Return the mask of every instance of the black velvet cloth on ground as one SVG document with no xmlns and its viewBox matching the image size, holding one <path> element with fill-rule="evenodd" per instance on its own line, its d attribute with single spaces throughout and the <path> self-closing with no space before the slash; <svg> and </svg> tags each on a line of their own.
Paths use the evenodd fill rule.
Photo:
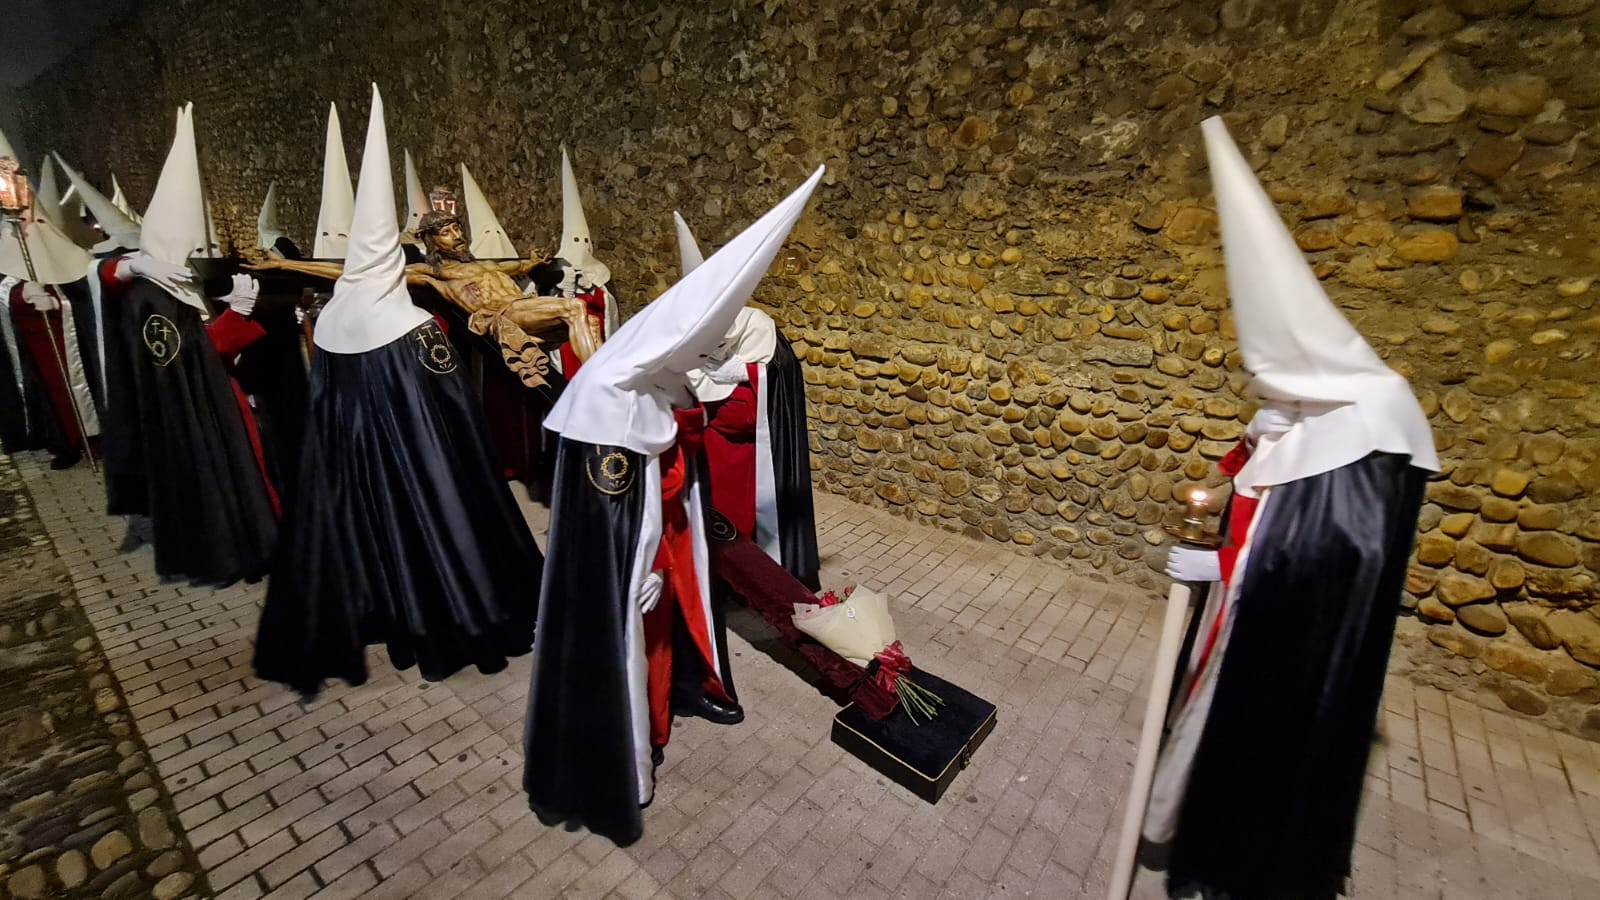
<svg viewBox="0 0 1600 900">
<path fill-rule="evenodd" d="M 120 303 L 125 314 L 124 373 L 131 377 L 133 408 L 127 408 L 127 395 L 117 397 L 124 407 L 111 409 L 121 423 L 132 415 L 152 529 L 156 571 L 164 576 L 219 583 L 265 576 L 278 532 L 276 520 L 231 382 L 196 309 L 175 299 L 163 289 L 141 279 L 132 284 Z M 125 429 L 117 437 L 128 439 Z"/>
<path fill-rule="evenodd" d="M 1203 897 L 1233 900 L 1330 900 L 1340 893 L 1349 874 L 1358 807 L 1403 583 L 1427 476 L 1399 455 L 1375 454 L 1339 469 L 1275 488 L 1256 525 L 1235 618 L 1171 848 L 1168 885 L 1173 897 L 1197 889 Z"/>
<path fill-rule="evenodd" d="M 644 456 L 623 448 L 597 446 L 560 438 L 557 443 L 548 551 L 525 728 L 525 786 L 531 808 L 544 823 L 584 827 L 625 847 L 642 835 L 641 797 L 636 773 L 628 683 L 628 608 L 634 553 L 642 531 L 647 485 Z"/>
<path fill-rule="evenodd" d="M 865 670 L 799 630 L 793 623 L 795 604 L 817 603 L 817 596 L 751 541 L 738 535 L 724 520 L 724 525 L 710 542 L 711 568 L 714 575 L 776 631 L 783 642 L 794 649 L 823 676 L 823 691 L 838 702 L 853 702 L 867 719 L 882 719 L 896 709 L 897 697 L 866 676 Z"/>
<path fill-rule="evenodd" d="M 543 560 L 507 485 L 494 470 L 481 411 L 440 330 L 430 321 L 389 344 L 358 355 L 315 350 L 298 489 L 289 510 L 258 633 L 254 663 L 258 675 L 310 696 L 329 678 L 359 684 L 366 680 L 365 646 L 384 642 L 395 668 L 419 667 L 424 679 L 440 680 L 471 664 L 488 673 L 504 669 L 507 658 L 530 650 Z"/>
<path fill-rule="evenodd" d="M 810 450 L 802 369 L 787 340 L 780 336 L 773 358 L 766 366 L 768 377 L 768 420 L 774 458 L 774 477 L 777 496 L 780 554 L 784 568 L 809 589 L 819 590 L 819 565 L 811 475 Z"/>
</svg>

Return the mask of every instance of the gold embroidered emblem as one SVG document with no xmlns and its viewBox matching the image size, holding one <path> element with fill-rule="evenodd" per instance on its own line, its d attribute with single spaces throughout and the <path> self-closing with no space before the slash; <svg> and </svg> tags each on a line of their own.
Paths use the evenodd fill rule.
<svg viewBox="0 0 1600 900">
<path fill-rule="evenodd" d="M 429 322 L 419 327 L 413 333 L 417 345 L 416 352 L 418 361 L 430 371 L 436 374 L 449 374 L 455 371 L 457 366 L 453 353 L 447 339 L 434 323 Z"/>
<path fill-rule="evenodd" d="M 181 346 L 181 334 L 171 320 L 159 314 L 154 314 L 147 318 L 142 328 L 142 338 L 156 365 L 164 367 L 170 364 L 176 358 Z"/>
<path fill-rule="evenodd" d="M 628 456 L 620 450 L 603 451 L 601 447 L 595 447 L 593 455 L 588 458 L 586 465 L 586 471 L 591 484 L 602 493 L 614 496 L 626 492 L 632 484 L 633 472 Z"/>
</svg>

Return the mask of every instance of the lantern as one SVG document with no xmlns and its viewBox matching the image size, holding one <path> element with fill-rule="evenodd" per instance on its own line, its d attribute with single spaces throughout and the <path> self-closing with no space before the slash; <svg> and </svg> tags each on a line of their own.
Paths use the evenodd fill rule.
<svg viewBox="0 0 1600 900">
<path fill-rule="evenodd" d="M 0 157 L 0 209 L 8 218 L 19 219 L 25 211 L 30 210 L 32 199 L 32 189 L 27 177 L 16 160 L 9 157 Z"/>
</svg>

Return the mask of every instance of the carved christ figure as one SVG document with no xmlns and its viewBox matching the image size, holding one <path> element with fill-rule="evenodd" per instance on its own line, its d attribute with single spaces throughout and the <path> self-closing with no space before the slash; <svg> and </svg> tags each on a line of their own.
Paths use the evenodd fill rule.
<svg viewBox="0 0 1600 900">
<path fill-rule="evenodd" d="M 427 261 L 405 267 L 407 285 L 432 287 L 445 299 L 468 313 L 470 331 L 496 339 L 506 364 L 528 388 L 545 385 L 550 363 L 543 344 L 559 344 L 559 336 L 547 334 L 563 327 L 580 361 L 586 361 L 603 339 L 581 300 L 556 297 L 524 296 L 511 277 L 528 275 L 545 260 L 477 260 L 471 253 L 457 215 L 437 209 L 424 216 L 415 231 L 428 250 Z M 342 273 L 341 263 L 258 257 L 250 259 L 247 268 L 295 271 L 335 281 Z"/>
</svg>

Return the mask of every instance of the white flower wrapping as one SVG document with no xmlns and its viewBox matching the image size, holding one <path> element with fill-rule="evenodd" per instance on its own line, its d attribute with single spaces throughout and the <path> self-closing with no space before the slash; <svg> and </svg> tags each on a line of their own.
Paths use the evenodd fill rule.
<svg viewBox="0 0 1600 900">
<path fill-rule="evenodd" d="M 887 598 L 859 585 L 842 602 L 829 606 L 810 604 L 794 604 L 793 622 L 799 630 L 853 663 L 866 667 L 878 652 L 896 641 L 895 629 Z"/>
</svg>

